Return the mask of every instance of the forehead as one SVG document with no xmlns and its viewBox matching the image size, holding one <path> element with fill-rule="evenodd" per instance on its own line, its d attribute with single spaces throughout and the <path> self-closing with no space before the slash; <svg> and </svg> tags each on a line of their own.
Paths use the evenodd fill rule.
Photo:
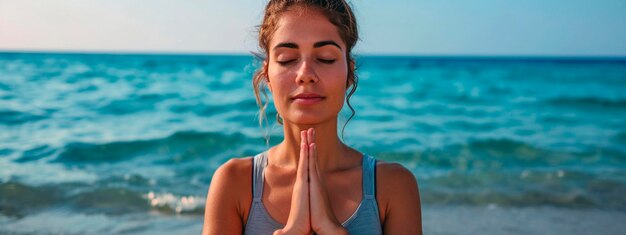
<svg viewBox="0 0 626 235">
<path fill-rule="evenodd" d="M 278 43 L 289 42 L 295 43 L 302 47 L 312 46 L 315 42 L 331 40 L 337 42 L 342 48 L 346 48 L 339 34 L 337 27 L 331 23 L 321 10 L 310 7 L 305 8 L 295 9 L 290 9 L 282 14 L 279 19 L 277 24 L 277 28 L 270 42 L 270 49 Z"/>
</svg>

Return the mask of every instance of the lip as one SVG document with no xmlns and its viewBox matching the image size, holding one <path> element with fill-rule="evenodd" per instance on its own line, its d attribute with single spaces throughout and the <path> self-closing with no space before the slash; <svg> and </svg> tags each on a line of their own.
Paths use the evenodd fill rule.
<svg viewBox="0 0 626 235">
<path fill-rule="evenodd" d="M 316 93 L 301 93 L 299 94 L 294 96 L 290 99 L 295 103 L 305 105 L 315 104 L 322 101 L 322 100 L 326 98 Z"/>
</svg>

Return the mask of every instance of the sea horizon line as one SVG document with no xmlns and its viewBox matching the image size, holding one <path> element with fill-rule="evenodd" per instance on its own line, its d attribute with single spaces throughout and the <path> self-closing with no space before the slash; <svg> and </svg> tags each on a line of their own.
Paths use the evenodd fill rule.
<svg viewBox="0 0 626 235">
<path fill-rule="evenodd" d="M 354 53 L 355 57 L 381 58 L 416 59 L 440 59 L 444 60 L 448 59 L 455 60 L 473 59 L 480 60 L 541 60 L 587 61 L 626 61 L 626 55 L 569 55 L 547 54 L 435 54 L 419 53 L 409 54 L 387 53 Z M 0 49 L 0 54 L 47 54 L 70 55 L 102 55 L 125 56 L 212 56 L 247 57 L 254 57 L 256 52 L 251 51 L 247 53 L 243 52 L 220 52 L 200 51 L 196 52 L 184 51 L 138 51 L 94 50 L 14 50 Z"/>
</svg>

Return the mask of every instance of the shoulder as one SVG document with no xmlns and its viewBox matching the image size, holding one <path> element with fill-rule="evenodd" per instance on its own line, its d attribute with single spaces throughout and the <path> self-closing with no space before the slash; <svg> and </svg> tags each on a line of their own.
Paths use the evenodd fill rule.
<svg viewBox="0 0 626 235">
<path fill-rule="evenodd" d="M 405 187 L 409 187 L 413 186 L 417 187 L 417 182 L 415 176 L 407 169 L 402 165 L 398 163 L 382 161 L 383 160 L 377 160 L 376 169 L 377 174 L 376 177 L 377 181 L 381 186 L 383 190 L 388 187 L 393 188 L 398 186 Z"/>
<path fill-rule="evenodd" d="M 252 157 L 245 157 L 241 158 L 232 158 L 217 168 L 217 169 L 213 175 L 209 189 L 208 195 L 222 199 L 218 201 L 230 200 L 232 204 L 236 206 L 238 211 L 243 214 L 245 210 L 248 201 L 251 201 L 252 187 L 252 170 L 253 162 Z"/>
<path fill-rule="evenodd" d="M 252 176 L 253 157 L 245 157 L 241 158 L 233 158 L 229 160 L 216 169 L 211 181 L 211 187 L 229 189 L 221 193 L 229 193 L 234 196 L 241 195 L 249 191 L 251 192 Z"/>
<path fill-rule="evenodd" d="M 224 180 L 231 180 L 236 179 L 242 177 L 247 173 L 251 173 L 253 164 L 252 157 L 244 157 L 242 158 L 232 158 L 220 166 L 215 172 L 213 177 L 219 176 L 223 176 Z"/>
<path fill-rule="evenodd" d="M 406 214 L 406 210 L 410 208 L 417 210 L 418 214 L 420 210 L 420 202 L 418 184 L 416 179 L 412 172 L 407 169 L 402 165 L 398 163 L 389 162 L 377 160 L 376 174 L 377 188 L 376 196 L 381 210 L 381 218 L 383 222 L 387 216 L 393 213 L 398 214 Z M 409 214 L 414 214 L 415 212 Z"/>
<path fill-rule="evenodd" d="M 207 196 L 205 207 L 205 214 L 203 230 L 203 234 L 220 234 L 227 230 L 229 234 L 241 233 L 245 219 L 247 216 L 252 199 L 251 179 L 252 165 L 252 160 L 249 156 L 242 158 L 234 158 L 229 160 L 216 169 L 212 177 Z"/>
<path fill-rule="evenodd" d="M 418 186 L 416 178 L 410 171 L 400 164 L 382 161 L 377 161 L 377 175 L 376 173 L 377 186 L 376 195 L 379 206 L 380 219 L 384 229 L 384 234 L 422 234 L 421 215 L 421 205 Z"/>
</svg>

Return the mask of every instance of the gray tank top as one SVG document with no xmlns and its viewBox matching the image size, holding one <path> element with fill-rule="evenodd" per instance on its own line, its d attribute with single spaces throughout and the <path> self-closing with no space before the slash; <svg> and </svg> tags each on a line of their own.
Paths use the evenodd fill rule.
<svg viewBox="0 0 626 235">
<path fill-rule="evenodd" d="M 363 155 L 362 168 L 362 179 L 363 197 L 355 212 L 345 221 L 341 224 L 352 234 L 382 234 L 382 227 L 379 218 L 379 211 L 375 195 L 375 172 L 376 160 L 372 157 L 367 155 Z M 267 211 L 262 203 L 262 199 L 264 179 L 264 170 L 267 164 L 267 151 L 257 154 L 253 159 L 253 200 L 251 208 L 245 228 L 244 234 L 271 234 L 275 231 L 285 226 L 272 218 Z"/>
</svg>

